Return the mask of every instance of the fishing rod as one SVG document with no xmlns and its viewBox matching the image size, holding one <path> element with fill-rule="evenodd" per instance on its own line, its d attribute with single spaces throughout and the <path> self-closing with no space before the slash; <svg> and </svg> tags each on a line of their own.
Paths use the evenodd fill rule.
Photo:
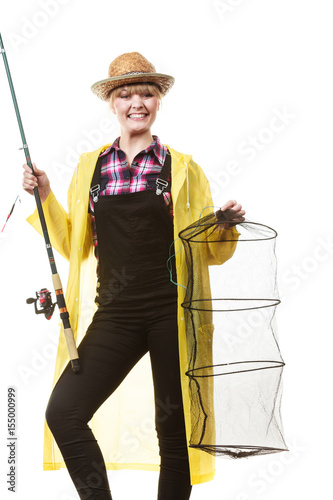
<svg viewBox="0 0 333 500">
<path fill-rule="evenodd" d="M 37 185 L 33 190 L 43 234 L 52 274 L 52 279 L 60 314 L 64 329 L 64 333 L 73 371 L 76 373 L 80 371 L 79 358 L 75 343 L 75 341 L 69 318 L 69 314 L 67 310 L 61 282 L 56 266 L 52 248 L 50 241 L 46 223 L 38 190 Z M 34 172 L 29 151 L 25 136 L 18 106 L 12 80 L 4 47 L 0 32 L 0 51 L 2 54 L 9 84 L 18 123 L 23 144 L 22 150 L 23 148 L 26 158 L 26 162 L 34 174 Z"/>
</svg>

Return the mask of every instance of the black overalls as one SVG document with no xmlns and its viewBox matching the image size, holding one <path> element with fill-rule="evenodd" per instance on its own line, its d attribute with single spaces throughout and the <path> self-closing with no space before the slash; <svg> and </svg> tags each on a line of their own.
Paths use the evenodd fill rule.
<svg viewBox="0 0 333 500">
<path fill-rule="evenodd" d="M 95 217 L 98 239 L 99 275 L 96 301 L 99 307 L 87 332 L 78 348 L 82 371 L 75 375 L 68 364 L 52 392 L 46 413 L 47 422 L 64 458 L 67 468 L 82 500 L 111 500 L 111 496 L 103 458 L 88 423 L 97 409 L 115 390 L 133 367 L 146 352 L 150 352 L 155 398 L 155 423 L 159 444 L 161 460 L 158 493 L 158 500 L 188 500 L 191 492 L 190 478 L 181 389 L 178 344 L 177 309 L 177 286 L 172 283 L 166 264 L 169 257 L 169 248 L 174 239 L 172 219 L 162 195 L 156 195 L 156 189 L 120 195 L 100 196 L 95 204 Z M 138 498 L 144 498 L 144 492 L 138 492 Z"/>
</svg>

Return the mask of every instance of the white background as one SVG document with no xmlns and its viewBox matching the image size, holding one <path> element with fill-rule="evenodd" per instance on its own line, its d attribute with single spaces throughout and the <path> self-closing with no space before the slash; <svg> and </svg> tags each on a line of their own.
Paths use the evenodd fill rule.
<svg viewBox="0 0 333 500">
<path fill-rule="evenodd" d="M 332 293 L 333 231 L 330 215 L 332 188 L 332 13 L 331 1 L 277 0 L 167 0 L 116 1 L 98 0 L 19 0 L 12 2 L 1 0 L 1 29 L 32 160 L 48 172 L 56 196 L 65 204 L 68 184 L 79 153 L 113 141 L 119 132 L 108 106 L 91 93 L 90 84 L 106 77 L 109 63 L 123 52 L 138 51 L 155 64 L 157 71 L 173 75 L 177 81 L 165 101 L 152 131 L 176 150 L 192 154 L 210 179 L 215 206 L 235 198 L 243 204 L 249 218 L 274 227 L 278 232 L 277 246 L 279 287 L 283 300 L 277 312 L 280 346 L 285 363 L 282 413 L 286 439 L 291 452 L 236 461 L 217 459 L 217 477 L 210 483 L 194 486 L 191 499 L 231 500 L 328 498 L 331 485 L 332 413 L 330 409 L 332 370 Z M 24 157 L 4 67 L 0 61 L 0 163 L 1 175 L 0 222 L 1 228 L 17 195 L 21 197 L 0 239 L 2 345 L 0 435 L 0 486 L 2 498 L 45 500 L 74 500 L 77 496 L 66 470 L 42 472 L 42 450 L 44 413 L 52 384 L 58 328 L 58 314 L 49 322 L 35 314 L 24 300 L 44 286 L 52 289 L 51 276 L 43 241 L 24 220 L 34 207 L 34 200 L 21 190 L 21 174 Z M 122 471 L 108 473 L 114 500 L 156 498 L 158 473 Z M 16 386 L 18 399 L 17 490 L 15 494 L 7 491 L 7 386 Z M 56 253 L 58 270 L 65 285 L 68 264 Z"/>
</svg>

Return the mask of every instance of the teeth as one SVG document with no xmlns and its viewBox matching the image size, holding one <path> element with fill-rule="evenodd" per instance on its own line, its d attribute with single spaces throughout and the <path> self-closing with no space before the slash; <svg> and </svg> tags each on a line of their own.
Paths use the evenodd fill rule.
<svg viewBox="0 0 333 500">
<path fill-rule="evenodd" d="M 135 118 L 139 118 L 144 117 L 147 115 L 145 114 L 130 114 L 129 117 Z"/>
</svg>

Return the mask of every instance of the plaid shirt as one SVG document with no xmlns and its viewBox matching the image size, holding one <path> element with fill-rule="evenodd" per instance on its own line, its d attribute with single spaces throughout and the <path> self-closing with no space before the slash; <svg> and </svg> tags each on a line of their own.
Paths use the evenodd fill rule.
<svg viewBox="0 0 333 500">
<path fill-rule="evenodd" d="M 128 165 L 125 153 L 119 147 L 119 137 L 114 141 L 112 145 L 101 154 L 102 159 L 101 168 L 100 189 L 99 196 L 123 194 L 130 193 L 152 189 L 156 189 L 155 182 L 161 172 L 165 159 L 167 151 L 166 147 L 162 145 L 158 137 L 154 135 L 154 140 L 150 145 L 135 156 L 130 167 Z M 95 249 L 95 255 L 98 260 L 98 243 L 94 211 L 94 202 L 90 193 L 89 204 L 89 211 L 91 215 L 93 242 Z M 163 192 L 165 204 L 170 206 L 170 214 L 173 218 L 173 210 L 170 190 Z M 169 179 L 169 183 L 171 179 L 171 173 Z"/>
</svg>

